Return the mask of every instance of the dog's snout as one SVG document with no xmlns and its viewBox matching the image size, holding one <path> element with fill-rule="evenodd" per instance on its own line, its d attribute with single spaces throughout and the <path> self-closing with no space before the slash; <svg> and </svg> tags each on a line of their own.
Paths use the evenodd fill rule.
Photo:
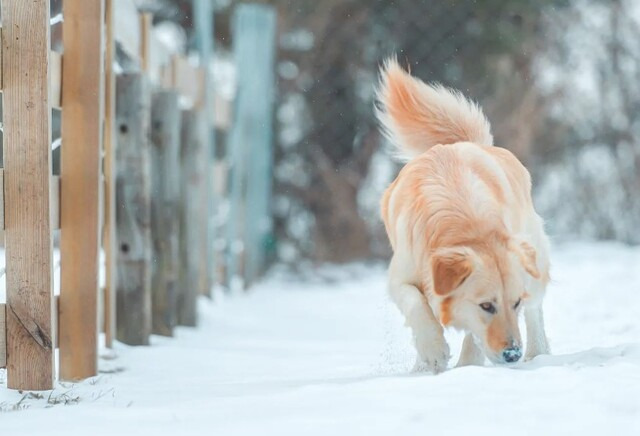
<svg viewBox="0 0 640 436">
<path fill-rule="evenodd" d="M 512 363 L 518 361 L 522 356 L 522 352 L 520 347 L 518 346 L 513 346 L 503 350 L 502 355 L 504 361 L 510 363 Z"/>
</svg>

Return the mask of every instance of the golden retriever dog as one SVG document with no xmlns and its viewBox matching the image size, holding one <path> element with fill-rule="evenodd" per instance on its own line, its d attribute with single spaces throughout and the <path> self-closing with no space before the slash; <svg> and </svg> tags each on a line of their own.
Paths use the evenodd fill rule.
<svg viewBox="0 0 640 436">
<path fill-rule="evenodd" d="M 532 205 L 530 175 L 516 157 L 506 149 L 494 146 L 489 123 L 481 109 L 458 92 L 414 78 L 392 58 L 381 69 L 381 82 L 377 92 L 379 119 L 387 137 L 408 160 L 382 198 L 381 213 L 393 251 L 389 269 L 389 286 L 391 298 L 400 310 L 413 334 L 418 356 L 416 368 L 436 373 L 446 369 L 450 355 L 442 328 L 453 327 L 466 333 L 458 366 L 483 364 L 486 357 L 494 363 L 517 362 L 522 356 L 522 341 L 518 324 L 519 312 L 524 311 L 527 335 L 526 359 L 549 351 L 543 323 L 542 302 L 549 276 L 549 245 L 542 221 Z"/>
</svg>

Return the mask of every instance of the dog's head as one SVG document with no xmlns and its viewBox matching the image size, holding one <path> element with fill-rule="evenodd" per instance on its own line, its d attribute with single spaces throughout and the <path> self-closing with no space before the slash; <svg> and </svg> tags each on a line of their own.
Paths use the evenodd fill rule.
<svg viewBox="0 0 640 436">
<path fill-rule="evenodd" d="M 539 279 L 539 273 L 536 263 L 536 250 L 525 241 L 510 239 L 505 242 L 491 246 L 461 246 L 437 249 L 430 257 L 432 289 L 439 302 L 439 316 L 444 325 L 462 329 L 473 334 L 476 340 L 490 360 L 496 363 L 516 362 L 522 355 L 522 344 L 518 324 L 518 314 L 523 302 L 528 296 L 526 289 L 527 275 Z"/>
</svg>

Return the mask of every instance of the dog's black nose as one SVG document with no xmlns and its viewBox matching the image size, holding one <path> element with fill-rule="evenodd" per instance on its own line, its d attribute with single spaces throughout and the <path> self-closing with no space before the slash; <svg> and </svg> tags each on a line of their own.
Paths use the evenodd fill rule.
<svg viewBox="0 0 640 436">
<path fill-rule="evenodd" d="M 522 356 L 522 353 L 520 347 L 512 347 L 504 349 L 502 355 L 505 362 L 509 362 L 510 363 L 518 361 Z"/>
</svg>

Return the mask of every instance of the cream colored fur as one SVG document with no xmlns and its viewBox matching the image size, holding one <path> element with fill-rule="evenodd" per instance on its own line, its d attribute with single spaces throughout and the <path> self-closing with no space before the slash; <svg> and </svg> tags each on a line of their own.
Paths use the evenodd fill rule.
<svg viewBox="0 0 640 436">
<path fill-rule="evenodd" d="M 443 327 L 451 326 L 467 332 L 459 365 L 481 364 L 485 355 L 495 363 L 511 359 L 522 346 L 517 317 L 523 306 L 527 329 L 527 358 L 548 352 L 542 312 L 542 301 L 549 276 L 548 242 L 541 219 L 536 213 L 531 200 L 531 183 L 528 171 L 508 150 L 494 146 L 489 123 L 479 107 L 458 93 L 438 85 L 429 85 L 411 76 L 393 59 L 386 62 L 381 72 L 378 115 L 384 130 L 397 149 L 410 159 L 382 198 L 382 216 L 394 252 L 389 269 L 390 296 L 405 317 L 407 325 L 412 329 L 418 356 L 417 367 L 435 372 L 445 370 L 449 359 L 449 348 L 444 338 Z M 496 310 L 493 314 L 484 309 L 488 303 Z"/>
</svg>

